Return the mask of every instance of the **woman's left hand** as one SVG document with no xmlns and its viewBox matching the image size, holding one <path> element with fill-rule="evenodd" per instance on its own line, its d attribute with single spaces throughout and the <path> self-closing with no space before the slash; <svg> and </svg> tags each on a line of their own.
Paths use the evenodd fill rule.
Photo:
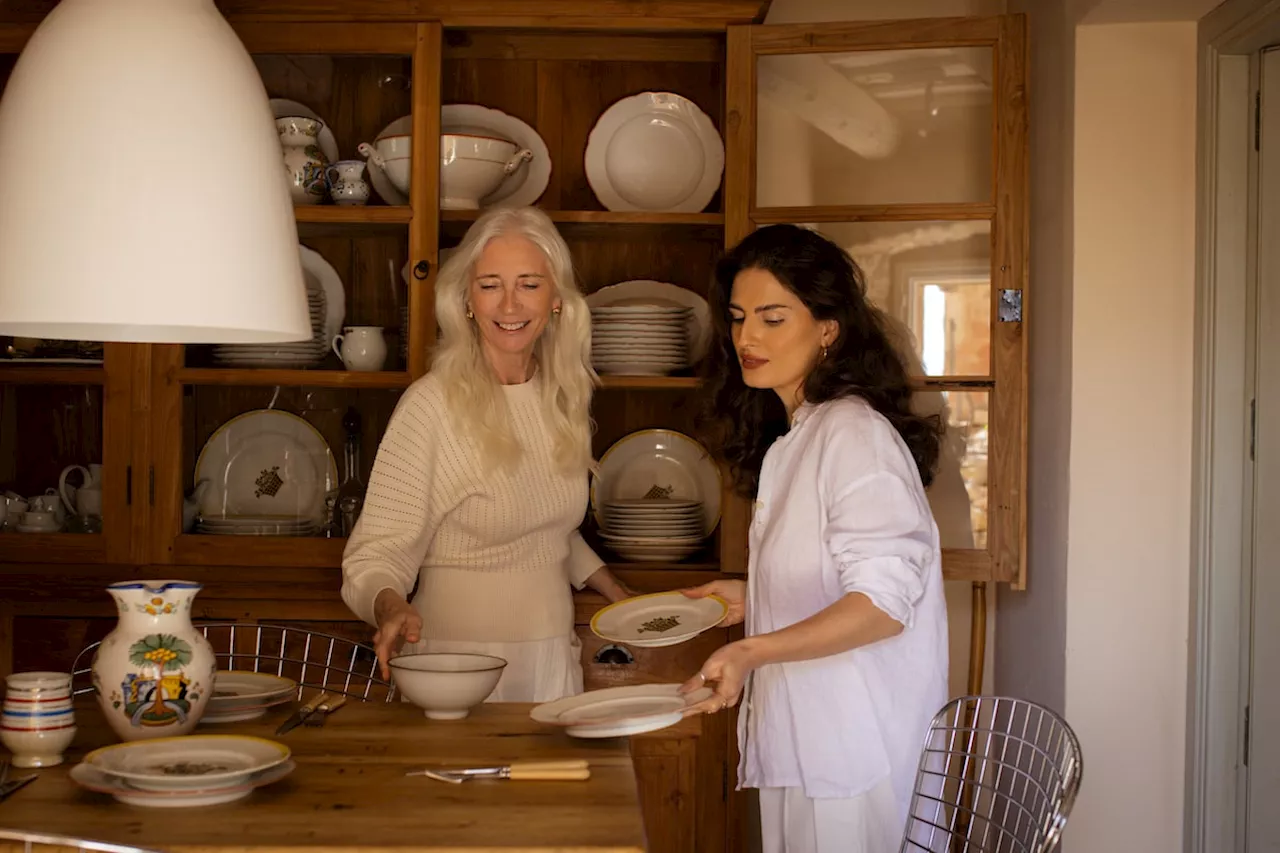
<svg viewBox="0 0 1280 853">
<path fill-rule="evenodd" d="M 722 647 L 712 654 L 703 665 L 698 674 L 684 683 L 678 691 L 682 694 L 690 693 L 704 686 L 710 687 L 715 692 L 712 696 L 691 706 L 689 712 L 714 713 L 736 704 L 740 699 L 747 675 L 756 665 L 747 645 L 742 640 Z"/>
</svg>

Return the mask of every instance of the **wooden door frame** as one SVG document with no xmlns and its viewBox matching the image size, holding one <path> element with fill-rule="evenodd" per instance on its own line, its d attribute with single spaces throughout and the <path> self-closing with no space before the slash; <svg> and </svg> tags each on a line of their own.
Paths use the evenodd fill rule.
<svg viewBox="0 0 1280 853">
<path fill-rule="evenodd" d="M 1243 849 L 1244 705 L 1248 684 L 1243 667 L 1247 665 L 1250 597 L 1247 539 L 1250 515 L 1248 445 L 1253 391 L 1249 376 L 1249 306 L 1254 285 L 1252 258 L 1254 96 L 1257 84 L 1252 57 L 1266 45 L 1280 42 L 1280 0 L 1229 0 L 1200 21 L 1197 183 L 1197 264 L 1190 621 L 1184 848 L 1189 853 L 1226 853 Z"/>
</svg>

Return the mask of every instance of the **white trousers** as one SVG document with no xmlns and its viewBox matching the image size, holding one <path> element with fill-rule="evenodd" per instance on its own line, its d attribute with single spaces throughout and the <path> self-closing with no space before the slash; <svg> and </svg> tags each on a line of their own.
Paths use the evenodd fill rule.
<svg viewBox="0 0 1280 853">
<path fill-rule="evenodd" d="M 898 853 L 904 829 L 890 782 L 886 779 L 871 790 L 857 797 L 844 799 L 813 799 L 806 797 L 802 788 L 762 788 L 759 792 L 762 853 Z"/>
</svg>

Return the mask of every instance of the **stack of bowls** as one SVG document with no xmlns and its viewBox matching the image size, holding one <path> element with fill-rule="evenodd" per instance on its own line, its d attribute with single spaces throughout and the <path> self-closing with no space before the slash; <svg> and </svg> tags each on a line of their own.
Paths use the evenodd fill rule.
<svg viewBox="0 0 1280 853">
<path fill-rule="evenodd" d="M 25 768 L 53 766 L 62 763 L 62 754 L 72 742 L 76 732 L 71 695 L 71 674 L 56 672 L 23 672 L 6 676 L 6 693 L 0 712 L 0 741 L 13 754 L 12 765 Z"/>
<path fill-rule="evenodd" d="M 700 550 L 706 538 L 704 510 L 701 501 L 665 498 L 604 501 L 600 537 L 608 547 L 626 560 L 638 562 L 662 562 L 683 560 Z"/>
</svg>

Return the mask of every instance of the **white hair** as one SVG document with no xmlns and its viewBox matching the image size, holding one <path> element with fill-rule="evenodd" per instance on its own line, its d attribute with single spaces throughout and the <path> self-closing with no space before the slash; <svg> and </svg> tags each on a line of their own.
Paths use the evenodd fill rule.
<svg viewBox="0 0 1280 853">
<path fill-rule="evenodd" d="M 535 208 L 492 208 L 479 216 L 437 275 L 435 286 L 435 313 L 441 336 L 433 354 L 431 371 L 440 377 L 450 418 L 457 433 L 473 437 L 486 468 L 508 467 L 519 460 L 521 449 L 510 428 L 510 416 L 499 380 L 483 351 L 477 325 L 467 317 L 467 302 L 475 267 L 489 241 L 501 236 L 516 235 L 526 238 L 541 250 L 546 258 L 554 291 L 560 302 L 559 314 L 553 314 L 534 345 L 540 383 L 542 406 L 554 444 L 555 464 L 566 473 L 585 472 L 592 466 L 590 401 L 598 379 L 590 363 L 591 324 L 589 309 L 576 283 L 570 251 L 547 214 Z"/>
</svg>

